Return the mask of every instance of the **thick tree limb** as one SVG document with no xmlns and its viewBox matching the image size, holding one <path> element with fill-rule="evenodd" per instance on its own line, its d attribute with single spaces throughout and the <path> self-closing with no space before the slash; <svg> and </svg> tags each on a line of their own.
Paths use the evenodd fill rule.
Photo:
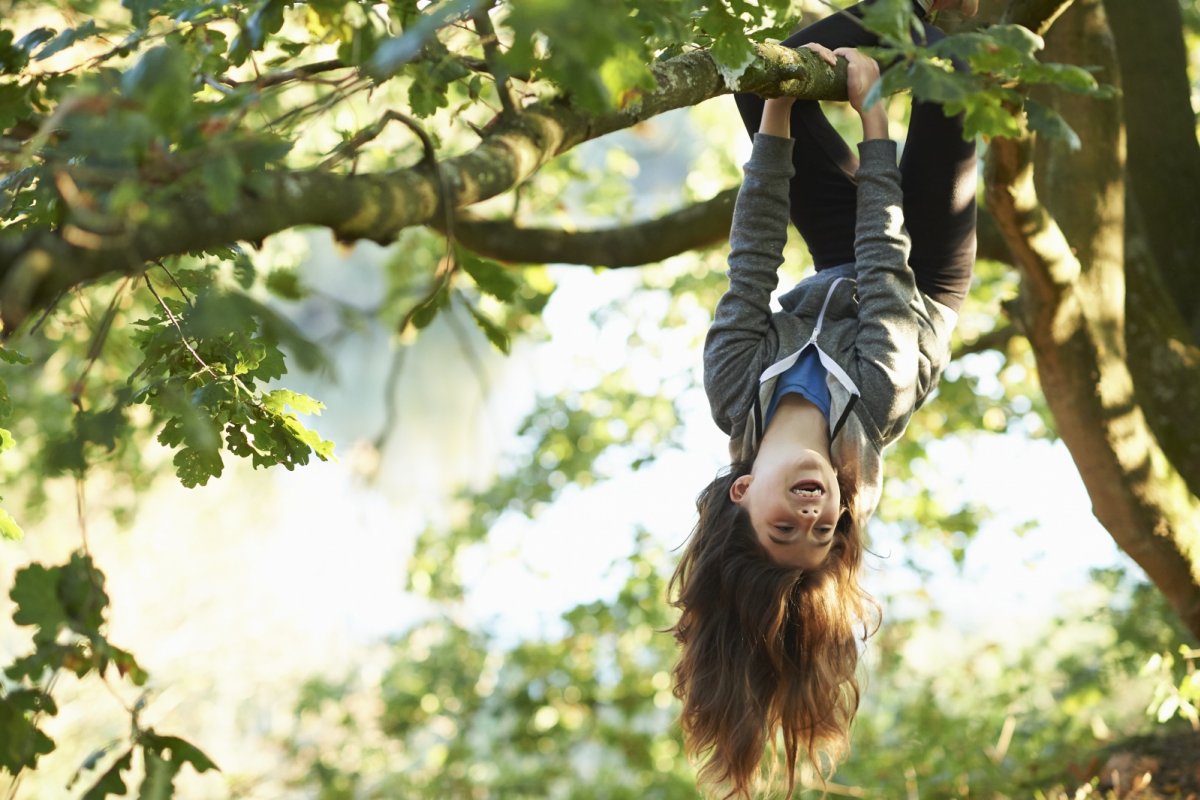
<svg viewBox="0 0 1200 800">
<path fill-rule="evenodd" d="M 1178 4 L 1142 6 L 1133 16 L 1127 3 L 1105 3 L 1119 64 L 1110 80 L 1121 85 L 1128 154 L 1126 166 L 1128 224 L 1095 248 L 1108 254 L 1125 245 L 1125 341 L 1138 402 L 1166 455 L 1196 495 L 1200 497 L 1200 438 L 1194 434 L 1200 397 L 1200 272 L 1194 261 L 1200 249 L 1200 229 L 1191 218 L 1200 203 L 1200 150 L 1194 130 Z M 1093 190 L 1072 180 L 1062 182 L 1076 189 L 1064 203 L 1090 210 Z M 1076 63 L 1096 63 L 1097 58 L 1085 53 Z M 1081 110 L 1098 114 L 1105 106 L 1084 106 Z M 1082 173 L 1090 178 L 1100 170 L 1093 164 Z M 1094 226 L 1093 218 L 1080 224 Z"/>
<path fill-rule="evenodd" d="M 624 109 L 591 115 L 562 101 L 540 102 L 514 115 L 503 115 L 473 151 L 444 161 L 440 166 L 453 196 L 441 199 L 436 171 L 428 164 L 384 174 L 347 176 L 318 172 L 278 172 L 252 176 L 232 209 L 218 214 L 199 196 L 182 196 L 161 206 L 162 213 L 115 236 L 97 236 L 69 222 L 60 229 L 36 231 L 0 240 L 0 310 L 9 331 L 33 309 L 44 306 L 66 288 L 110 274 L 140 270 L 145 263 L 173 255 L 206 250 L 241 240 L 258 241 L 278 231 L 301 225 L 327 226 L 342 240 L 391 241 L 403 228 L 435 220 L 443 201 L 462 209 L 513 188 L 551 159 L 585 141 L 631 126 L 669 110 L 692 105 L 732 91 L 707 51 L 693 51 L 655 66 L 658 90 L 645 93 Z M 795 51 L 776 45 L 760 45 L 758 58 L 741 78 L 739 89 L 765 94 L 787 94 L 810 99 L 845 99 L 845 64 L 832 70 L 808 50 Z"/>
<path fill-rule="evenodd" d="M 1105 3 L 1119 58 L 1128 145 L 1128 176 L 1135 201 L 1132 205 L 1146 234 L 1146 241 L 1170 295 L 1187 322 L 1194 341 L 1200 344 L 1200 272 L 1195 261 L 1200 250 L 1200 227 L 1194 219 L 1200 204 L 1200 145 L 1197 141 L 1181 12 L 1178 0 L 1142 0 L 1136 3 L 1109 0 Z"/>
<path fill-rule="evenodd" d="M 1032 147 L 1027 140 L 994 139 L 987 168 L 989 205 L 1011 246 L 1023 276 L 1020 322 L 1036 355 L 1041 384 L 1063 440 L 1070 451 L 1091 498 L 1095 514 L 1117 543 L 1140 564 L 1193 632 L 1200 637 L 1200 505 L 1159 446 L 1136 399 L 1124 349 L 1124 278 L 1120 236 L 1112 243 L 1112 230 L 1123 229 L 1123 218 L 1108 196 L 1092 197 L 1090 188 L 1081 193 L 1093 202 L 1091 230 L 1072 220 L 1072 241 L 1044 208 L 1032 181 Z M 1119 126 L 1105 134 L 1098 127 L 1081 135 L 1091 152 L 1067 163 L 1055 179 L 1086 187 L 1092 179 L 1107 185 L 1106 176 L 1121 157 Z M 1075 7 L 1076 41 L 1085 41 L 1098 9 L 1093 0 Z M 1074 168 L 1102 169 L 1097 179 L 1075 174 Z M 1080 130 L 1086 121 L 1068 118 Z M 1082 264 L 1074 252 L 1087 254 Z"/>
</svg>

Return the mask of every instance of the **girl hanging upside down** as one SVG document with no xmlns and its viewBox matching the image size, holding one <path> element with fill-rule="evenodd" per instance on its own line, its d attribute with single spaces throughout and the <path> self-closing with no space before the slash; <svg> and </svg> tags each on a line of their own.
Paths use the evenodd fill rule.
<svg viewBox="0 0 1200 800">
<path fill-rule="evenodd" d="M 865 524 L 879 503 L 883 449 L 902 435 L 914 411 L 934 388 L 949 356 L 950 336 L 970 281 L 975 253 L 976 156 L 974 143 L 963 139 L 962 117 L 947 117 L 939 104 L 915 101 L 901 163 L 882 104 L 864 108 L 865 95 L 879 78 L 878 64 L 854 48 L 879 45 L 877 37 L 861 25 L 862 4 L 820 21 L 783 43 L 813 50 L 832 66 L 840 56 L 848 62 L 849 103 L 862 119 L 863 139 L 856 158 L 814 102 L 739 95 L 735 99 L 754 143 L 734 212 L 727 290 L 717 306 L 704 351 L 704 381 L 715 422 L 729 437 L 733 465 L 700 493 L 698 522 L 672 581 L 672 598 L 682 615 L 673 630 L 682 649 L 674 675 L 687 751 L 701 760 L 700 782 L 729 796 L 750 797 L 767 748 L 782 754 L 790 794 L 800 751 L 825 775 L 845 753 L 860 694 L 856 674 L 860 640 L 870 635 L 878 608 L 858 584 Z M 781 313 L 770 310 L 790 217 L 812 254 L 816 272 L 780 297 Z M 976 0 L 917 0 L 921 32 L 928 43 L 944 37 L 926 21 L 927 12 L 949 6 L 973 13 Z"/>
</svg>

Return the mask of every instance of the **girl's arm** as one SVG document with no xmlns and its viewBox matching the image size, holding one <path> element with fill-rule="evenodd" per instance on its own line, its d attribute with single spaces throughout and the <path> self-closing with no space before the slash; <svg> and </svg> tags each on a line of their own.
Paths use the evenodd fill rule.
<svg viewBox="0 0 1200 800">
<path fill-rule="evenodd" d="M 916 404 L 919 360 L 918 318 L 911 304 L 917 295 L 914 275 L 907 263 L 911 244 L 903 221 L 903 200 L 895 143 L 889 138 L 887 117 L 881 102 L 864 109 L 865 97 L 879 77 L 879 66 L 870 58 L 846 47 L 834 51 L 848 60 L 848 88 L 851 104 L 859 114 L 863 129 L 863 141 L 859 146 L 858 192 L 855 249 L 857 288 L 859 300 L 859 329 L 856 341 L 860 386 L 864 402 L 886 442 L 902 434 Z"/>
<path fill-rule="evenodd" d="M 737 437 L 757 391 L 757 378 L 769 364 L 777 347 L 772 340 L 770 297 L 778 283 L 777 270 L 782 261 L 789 220 L 788 184 L 794 173 L 791 157 L 793 142 L 790 136 L 791 99 L 767 100 L 759 133 L 755 136 L 752 154 L 744 169 L 744 179 L 736 201 L 730 237 L 729 287 L 717 305 L 704 347 L 704 382 L 714 420 L 724 432 Z"/>
</svg>

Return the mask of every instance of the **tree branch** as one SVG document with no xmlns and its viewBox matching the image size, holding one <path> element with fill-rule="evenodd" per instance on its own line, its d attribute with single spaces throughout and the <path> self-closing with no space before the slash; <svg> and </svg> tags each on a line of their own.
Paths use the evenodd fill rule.
<svg viewBox="0 0 1200 800">
<path fill-rule="evenodd" d="M 1054 23 L 1070 6 L 1074 0 L 1011 0 L 1009 6 L 1004 15 L 1005 22 L 1021 25 L 1044 37 Z"/>
<path fill-rule="evenodd" d="M 1016 325 L 1008 324 L 994 329 L 978 337 L 972 341 L 963 343 L 951 353 L 951 360 L 957 360 L 968 355 L 972 355 L 994 350 L 1002 350 L 1015 338 L 1021 335 L 1021 331 Z"/>
<path fill-rule="evenodd" d="M 438 218 L 443 200 L 452 208 L 465 208 L 513 188 L 553 158 L 583 142 L 628 127 L 669 110 L 693 105 L 731 91 L 708 51 L 692 51 L 654 66 L 658 90 L 644 93 L 623 109 L 590 115 L 561 99 L 534 104 L 515 115 L 501 115 L 475 150 L 441 163 L 451 196 L 442 198 L 437 173 L 426 164 L 388 173 L 350 176 L 311 171 L 266 172 L 253 176 L 254 191 L 244 190 L 231 209 L 219 214 L 195 193 L 161 203 L 160 214 L 113 237 L 103 237 L 87 248 L 64 240 L 61 229 L 36 229 L 19 236 L 0 238 L 0 305 L 6 330 L 10 331 L 34 309 L 45 306 L 62 288 L 130 270 L 170 255 L 203 251 L 241 240 L 254 241 L 300 224 L 329 227 L 342 241 L 368 239 L 383 243 L 393 240 L 400 230 Z M 833 70 L 809 50 L 796 51 L 777 45 L 759 45 L 759 56 L 743 76 L 737 89 L 765 94 L 788 94 L 807 99 L 845 98 L 845 63 Z"/>
<path fill-rule="evenodd" d="M 709 199 L 643 222 L 608 228 L 569 232 L 558 229 L 519 227 L 509 220 L 485 220 L 460 217 L 455 221 L 455 237 L 462 243 L 479 254 L 510 263 L 548 263 L 575 264 L 616 268 L 637 266 L 660 261 L 683 252 L 717 244 L 727 239 L 731 222 L 733 205 L 738 189 L 734 186 Z"/>
</svg>

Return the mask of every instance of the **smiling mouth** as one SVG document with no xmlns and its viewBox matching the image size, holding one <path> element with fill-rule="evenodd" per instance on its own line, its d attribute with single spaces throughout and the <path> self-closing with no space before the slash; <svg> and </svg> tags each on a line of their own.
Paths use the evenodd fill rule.
<svg viewBox="0 0 1200 800">
<path fill-rule="evenodd" d="M 809 479 L 792 484 L 791 489 L 794 494 L 804 497 L 817 498 L 823 497 L 825 493 L 825 487 L 820 481 Z"/>
</svg>

